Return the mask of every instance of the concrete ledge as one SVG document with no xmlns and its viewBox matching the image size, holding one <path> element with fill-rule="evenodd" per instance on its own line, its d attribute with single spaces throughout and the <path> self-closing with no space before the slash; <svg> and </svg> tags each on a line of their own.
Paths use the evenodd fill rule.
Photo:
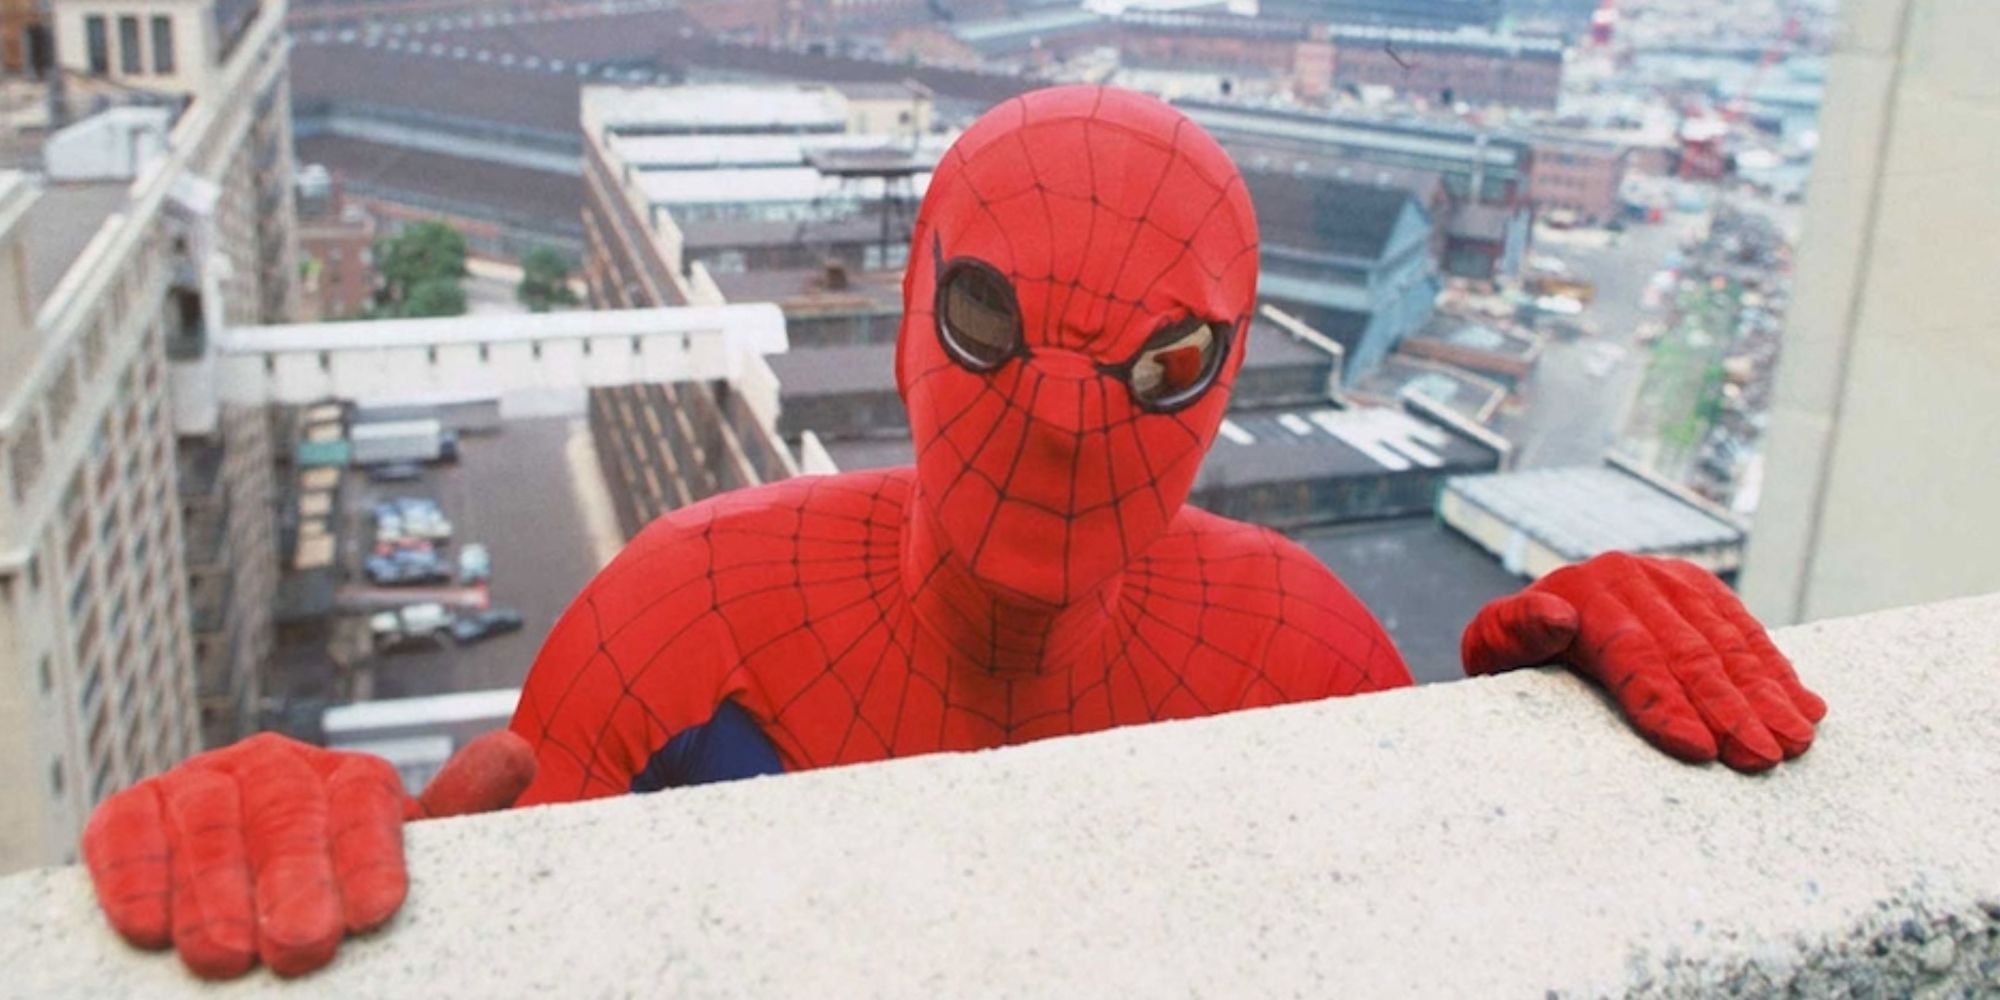
<svg viewBox="0 0 2000 1000">
<path fill-rule="evenodd" d="M 1778 639 L 1833 707 L 1815 750 L 1799 763 L 1758 778 L 1671 763 L 1633 738 L 1586 685 L 1553 670 L 1045 743 L 1003 752 L 927 758 L 650 796 L 418 825 L 411 832 L 412 900 L 386 932 L 347 945 L 333 967 L 286 988 L 295 997 L 599 995 L 1393 995 L 1514 996 L 1636 994 L 1976 995 L 2000 987 L 2000 595 L 1800 627 Z M 190 982 L 172 956 L 137 954 L 117 941 L 95 913 L 82 872 L 61 868 L 0 879 L 0 993 L 39 997 L 247 995 L 274 991 L 268 972 L 217 989 Z"/>
</svg>

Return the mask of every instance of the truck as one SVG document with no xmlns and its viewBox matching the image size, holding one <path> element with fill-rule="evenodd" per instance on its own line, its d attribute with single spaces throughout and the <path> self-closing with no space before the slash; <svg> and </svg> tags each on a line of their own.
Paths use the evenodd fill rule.
<svg viewBox="0 0 2000 1000">
<path fill-rule="evenodd" d="M 456 434 L 445 429 L 437 418 L 358 424 L 350 429 L 351 461 L 357 466 L 372 466 L 398 463 L 451 461 L 456 459 L 457 447 Z"/>
</svg>

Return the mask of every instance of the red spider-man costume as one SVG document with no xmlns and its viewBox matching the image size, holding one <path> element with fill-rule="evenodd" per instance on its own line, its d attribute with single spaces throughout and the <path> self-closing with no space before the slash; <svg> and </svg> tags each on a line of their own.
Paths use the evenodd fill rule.
<svg viewBox="0 0 2000 1000">
<path fill-rule="evenodd" d="M 658 519 L 591 583 L 551 633 L 526 683 L 511 733 L 469 746 L 416 806 L 381 761 L 264 737 L 205 755 L 107 800 L 85 833 L 85 855 L 114 926 L 142 946 L 176 944 L 196 972 L 227 977 L 261 959 L 287 974 L 323 965 L 343 935 L 384 921 L 405 893 L 399 825 L 404 816 L 582 799 L 747 774 L 1006 745 L 1122 725 L 1407 686 L 1410 676 L 1381 626 L 1319 562 L 1279 535 L 1182 506 L 1227 405 L 1256 291 L 1257 227 L 1241 177 L 1211 137 L 1162 102 L 1113 89 L 1070 86 L 1011 100 L 980 119 L 941 161 L 916 222 L 896 369 L 918 451 L 915 468 L 796 479 L 718 497 Z M 1563 571 L 1485 610 L 1465 634 L 1465 665 L 1474 674 L 1560 659 L 1609 686 L 1641 732 L 1674 755 L 1757 770 L 1806 749 L 1823 709 L 1725 587 L 1688 564 L 1614 555 Z"/>
</svg>

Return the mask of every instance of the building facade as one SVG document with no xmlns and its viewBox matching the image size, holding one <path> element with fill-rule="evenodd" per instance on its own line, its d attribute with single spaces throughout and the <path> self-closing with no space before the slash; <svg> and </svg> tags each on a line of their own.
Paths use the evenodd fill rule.
<svg viewBox="0 0 2000 1000">
<path fill-rule="evenodd" d="M 1437 249 L 1442 273 L 1477 279 L 1491 279 L 1516 274 L 1529 246 L 1533 208 L 1528 186 L 1534 162 L 1534 146 L 1521 138 L 1491 130 L 1297 110 L 1249 107 L 1198 101 L 1180 101 L 1176 105 L 1215 136 L 1245 169 L 1275 171 L 1402 187 L 1415 195 L 1431 216 L 1438 235 Z"/>
<path fill-rule="evenodd" d="M 374 305 L 375 279 L 372 254 L 378 228 L 373 217 L 359 205 L 346 201 L 342 179 L 315 165 L 301 168 L 298 189 L 298 237 L 301 259 L 301 320 L 307 322 L 359 317 Z"/>
<path fill-rule="evenodd" d="M 1766 623 L 1787 624 L 2000 590 L 2000 538 L 1991 513 L 2000 507 L 2000 468 L 1992 444 L 2000 435 L 2000 340 L 1992 333 L 2000 292 L 1987 263 L 2000 258 L 2000 200 L 1990 188 L 1945 182 L 1948 164 L 1983 162 L 2000 152 L 2000 136 L 1988 124 L 2000 107 L 1988 42 L 2000 33 L 2000 6 L 1933 0 L 1855 0 L 1842 4 L 1819 147 L 1809 187 L 1793 302 L 1787 314 L 1771 412 L 1763 484 L 1741 580 L 1745 602 Z"/>
<path fill-rule="evenodd" d="M 1621 188 L 1632 158 L 1630 149 L 1612 144 L 1573 139 L 1539 137 L 1534 140 L 1535 151 L 1529 184 L 1529 196 L 1541 211 L 1565 210 L 1585 221 L 1599 223 L 1616 218 L 1621 208 Z"/>
<path fill-rule="evenodd" d="M 1327 178 L 1251 171 L 1244 175 L 1260 218 L 1260 295 L 1341 345 L 1345 358 L 1344 377 L 1351 381 L 1369 374 L 1401 341 L 1430 321 L 1440 286 L 1432 248 L 1432 220 L 1414 195 L 1398 187 L 1369 185 Z"/>
<path fill-rule="evenodd" d="M 226 410 L 179 392 L 190 359 L 213 326 L 287 314 L 295 299 L 282 1 L 248 7 L 186 3 L 118 4 L 57 0 L 52 12 L 66 70 L 88 76 L 104 57 L 128 85 L 183 99 L 169 129 L 135 171 L 0 177 L 0 245 L 28 280 L 0 286 L 9 319 L 0 400 L 0 778 L 16 791 L 0 809 L 0 871 L 73 858 L 77 834 L 90 809 L 109 793 L 178 762 L 211 738 L 234 739 L 256 699 L 257 669 L 270 647 L 268 601 L 275 570 L 270 528 L 268 449 L 261 416 Z M 179 472 L 188 454 L 204 449 L 216 455 L 220 494 L 191 498 Z M 110 51 L 98 54 L 90 41 L 102 32 Z M 190 500 L 217 501 L 191 514 Z"/>
</svg>

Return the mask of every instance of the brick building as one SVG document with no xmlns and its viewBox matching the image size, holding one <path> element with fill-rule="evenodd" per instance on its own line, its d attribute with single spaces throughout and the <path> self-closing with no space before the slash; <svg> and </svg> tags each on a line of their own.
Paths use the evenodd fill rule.
<svg viewBox="0 0 2000 1000">
<path fill-rule="evenodd" d="M 1603 222 L 1616 217 L 1620 206 L 1620 190 L 1633 155 L 1628 148 L 1612 144 L 1570 138 L 1537 137 L 1533 140 L 1535 149 L 1529 180 L 1529 196 L 1540 210 L 1567 210 L 1590 222 Z"/>
<path fill-rule="evenodd" d="M 300 254 L 302 262 L 302 319 L 306 322 L 359 316 L 372 305 L 374 288 L 372 247 L 376 234 L 375 220 L 359 207 L 346 201 L 342 181 L 316 165 L 301 168 L 298 193 Z"/>
<path fill-rule="evenodd" d="M 1464 30 L 1454 32 L 1342 25 L 1331 30 L 1334 53 L 1332 80 L 1337 87 L 1387 87 L 1406 97 L 1448 105 L 1459 102 L 1553 110 L 1560 94 L 1563 74 L 1563 46 L 1559 40 Z"/>
</svg>

